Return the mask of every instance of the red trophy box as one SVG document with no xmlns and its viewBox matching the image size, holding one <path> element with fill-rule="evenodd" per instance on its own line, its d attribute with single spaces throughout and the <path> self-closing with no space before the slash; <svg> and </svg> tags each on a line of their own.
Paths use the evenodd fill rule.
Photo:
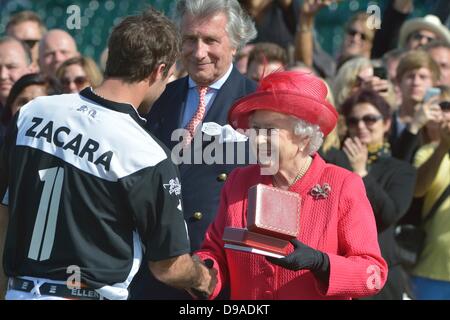
<svg viewBox="0 0 450 320">
<path fill-rule="evenodd" d="M 300 220 L 300 214 L 301 198 L 299 194 L 260 184 L 250 187 L 248 194 L 247 219 L 247 230 L 252 231 L 282 239 L 289 240 L 298 236 Z"/>
<path fill-rule="evenodd" d="M 299 230 L 301 197 L 296 193 L 286 191 L 260 184 L 249 188 L 247 211 L 247 228 L 240 228 L 226 227 L 224 231 L 223 239 L 225 243 L 225 248 L 250 252 L 275 257 L 283 257 L 288 253 L 290 246 L 289 240 L 297 237 Z"/>
</svg>

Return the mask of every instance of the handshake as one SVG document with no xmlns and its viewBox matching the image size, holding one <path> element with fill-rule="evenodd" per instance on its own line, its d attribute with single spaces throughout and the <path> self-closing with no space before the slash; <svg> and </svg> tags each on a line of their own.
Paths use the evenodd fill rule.
<svg viewBox="0 0 450 320">
<path fill-rule="evenodd" d="M 195 265 L 195 269 L 198 275 L 197 281 L 196 285 L 186 290 L 192 297 L 197 299 L 206 300 L 213 292 L 217 284 L 217 270 L 213 268 L 214 261 L 207 259 L 202 261 L 197 255 L 193 255 L 192 259 Z"/>
</svg>

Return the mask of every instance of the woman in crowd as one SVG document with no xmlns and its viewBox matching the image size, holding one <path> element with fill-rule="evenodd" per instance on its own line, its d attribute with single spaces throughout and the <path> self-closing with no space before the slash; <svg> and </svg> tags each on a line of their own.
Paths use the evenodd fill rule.
<svg viewBox="0 0 450 320">
<path fill-rule="evenodd" d="M 234 128 L 256 129 L 256 138 L 250 143 L 257 149 L 273 148 L 270 160 L 233 171 L 223 188 L 218 215 L 209 228 L 201 250 L 195 253 L 202 259 L 211 259 L 218 272 L 218 285 L 210 298 L 214 298 L 225 285 L 230 284 L 232 299 L 348 299 L 373 295 L 382 288 L 387 276 L 387 266 L 381 255 L 377 240 L 375 220 L 360 177 L 344 169 L 325 163 L 316 152 L 322 144 L 323 139 L 337 124 L 337 112 L 326 100 L 327 90 L 323 82 L 313 75 L 286 71 L 271 74 L 262 80 L 256 92 L 237 101 L 230 111 L 229 120 Z M 291 241 L 293 245 L 292 252 L 284 258 L 270 258 L 246 252 L 224 249 L 223 233 L 226 226 L 246 228 L 246 209 L 248 189 L 257 183 L 297 193 L 301 196 L 301 208 L 299 237 Z M 278 135 L 278 139 L 272 139 L 272 134 Z M 271 131 L 271 136 L 262 133 Z M 275 172 L 271 175 L 263 175 L 268 172 Z"/>
<path fill-rule="evenodd" d="M 64 93 L 76 93 L 89 86 L 96 87 L 102 82 L 103 76 L 95 62 L 90 57 L 74 57 L 64 62 L 57 70 L 56 75 L 61 84 L 62 84 Z"/>
<path fill-rule="evenodd" d="M 408 163 L 391 157 L 390 147 L 386 140 L 391 125 L 391 113 L 390 106 L 379 94 L 371 90 L 361 90 L 348 98 L 341 107 L 342 112 L 345 117 L 348 130 L 348 138 L 344 141 L 343 150 L 348 160 L 351 170 L 360 176 L 363 180 L 368 198 L 373 209 L 378 231 L 378 238 L 382 254 L 389 267 L 388 281 L 382 291 L 374 299 L 402 300 L 405 293 L 410 294 L 407 275 L 401 266 L 395 250 L 396 246 L 394 235 L 396 224 L 406 212 L 411 202 L 413 197 L 416 174 L 415 169 Z"/>
</svg>

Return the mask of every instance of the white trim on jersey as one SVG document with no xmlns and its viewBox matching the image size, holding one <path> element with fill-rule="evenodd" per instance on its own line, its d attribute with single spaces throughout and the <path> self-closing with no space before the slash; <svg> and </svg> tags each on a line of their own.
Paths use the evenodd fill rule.
<svg viewBox="0 0 450 320">
<path fill-rule="evenodd" d="M 108 109 L 86 99 L 82 99 L 79 94 L 65 94 L 60 96 L 39 97 L 22 107 L 17 121 L 18 131 L 16 144 L 41 150 L 55 156 L 85 172 L 109 181 L 116 181 L 147 167 L 154 166 L 167 158 L 166 153 L 150 135 L 128 114 Z M 129 143 L 124 147 L 123 140 Z M 133 150 L 132 154 L 127 150 Z"/>
</svg>

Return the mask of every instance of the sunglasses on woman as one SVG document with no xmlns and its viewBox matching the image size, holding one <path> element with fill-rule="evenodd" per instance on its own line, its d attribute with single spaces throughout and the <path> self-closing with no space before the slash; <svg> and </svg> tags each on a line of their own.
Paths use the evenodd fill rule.
<svg viewBox="0 0 450 320">
<path fill-rule="evenodd" d="M 84 76 L 79 76 L 73 79 L 73 80 L 66 78 L 61 79 L 61 84 L 64 86 L 68 87 L 72 82 L 77 86 L 81 86 L 87 83 L 87 78 Z"/>
<path fill-rule="evenodd" d="M 439 103 L 439 105 L 442 111 L 447 112 L 449 112 L 450 110 L 450 101 L 443 101 Z"/>
<path fill-rule="evenodd" d="M 361 120 L 362 121 L 363 121 L 366 126 L 372 126 L 378 121 L 384 118 L 383 117 L 382 115 L 364 115 L 364 116 L 360 118 L 351 116 L 346 119 L 347 126 L 357 126 Z"/>
</svg>

